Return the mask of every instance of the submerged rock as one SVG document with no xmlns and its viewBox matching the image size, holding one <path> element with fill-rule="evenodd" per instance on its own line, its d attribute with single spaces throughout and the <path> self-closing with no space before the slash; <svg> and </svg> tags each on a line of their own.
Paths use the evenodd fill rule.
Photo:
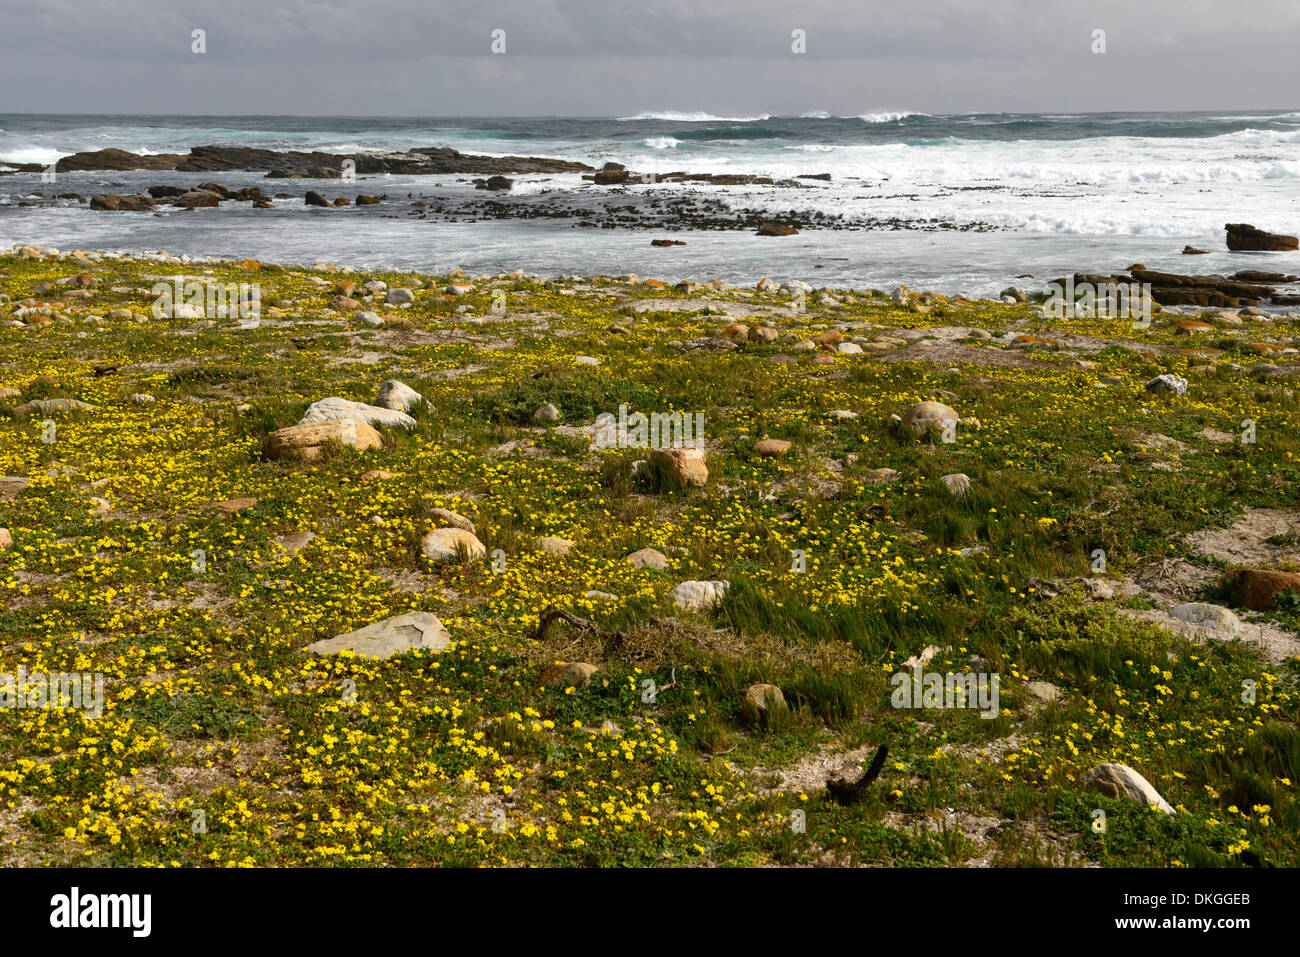
<svg viewBox="0 0 1300 957">
<path fill-rule="evenodd" d="M 1300 241 L 1297 237 L 1266 232 L 1248 224 L 1225 224 L 1228 249 L 1234 251 L 1290 251 L 1300 249 Z"/>
<path fill-rule="evenodd" d="M 99 194 L 92 197 L 89 204 L 90 210 L 111 211 L 143 211 L 152 210 L 155 205 L 154 201 L 151 197 L 144 195 L 136 195 L 126 196 L 114 194 Z"/>
</svg>

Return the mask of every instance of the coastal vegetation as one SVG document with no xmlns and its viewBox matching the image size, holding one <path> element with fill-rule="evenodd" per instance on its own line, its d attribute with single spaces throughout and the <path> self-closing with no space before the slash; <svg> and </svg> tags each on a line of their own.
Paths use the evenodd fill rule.
<svg viewBox="0 0 1300 957">
<path fill-rule="evenodd" d="M 1051 318 L 1038 304 L 772 283 L 754 288 L 615 277 L 464 276 L 69 254 L 24 247 L 0 261 L 0 674 L 102 673 L 104 710 L 0 707 L 0 858 L 25 865 L 680 866 L 854 865 L 1295 866 L 1300 862 L 1300 731 L 1297 727 L 1300 428 L 1296 317 L 1207 310 L 1193 323 L 1158 313 L 1148 327 L 1098 316 Z M 995 718 L 971 708 L 895 708 L 890 677 L 917 664 L 930 672 L 997 674 L 1001 699 Z M 702 462 L 594 440 L 598 416 L 632 412 L 703 416 Z M 306 647 L 411 612 L 435 616 L 446 636 L 384 659 Z M 154 288 L 179 279 L 257 286 L 260 319 L 155 310 Z M 335 397 L 393 413 L 310 445 L 294 445 L 314 404 Z M 1174 813 L 1091 787 L 1089 771 L 1110 763 L 1140 772 Z M 841 804 L 826 788 L 835 775 L 859 779 L 882 744 L 889 755 L 859 799 Z M 914 409 L 927 401 L 952 411 L 953 424 L 929 429 Z M 1283 576 L 1265 600 L 1246 587 L 1265 573 Z"/>
</svg>

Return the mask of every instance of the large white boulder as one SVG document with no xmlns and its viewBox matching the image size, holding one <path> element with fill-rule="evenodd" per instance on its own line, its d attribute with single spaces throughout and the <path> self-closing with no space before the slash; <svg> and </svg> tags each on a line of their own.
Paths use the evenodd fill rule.
<svg viewBox="0 0 1300 957">
<path fill-rule="evenodd" d="M 300 420 L 299 425 L 314 424 L 331 421 L 352 420 L 372 426 L 399 427 L 413 429 L 416 425 L 415 419 L 400 410 L 379 407 L 338 397 L 328 397 L 310 405 Z"/>
<path fill-rule="evenodd" d="M 378 408 L 407 412 L 424 400 L 422 395 L 415 390 L 398 380 L 386 380 L 380 387 L 373 405 Z"/>
<path fill-rule="evenodd" d="M 683 582 L 674 587 L 669 593 L 677 607 L 687 611 L 706 611 L 715 607 L 721 602 L 729 587 L 729 582 L 716 580 L 706 581 L 691 580 Z"/>
<path fill-rule="evenodd" d="M 1174 810 L 1150 783 L 1139 773 L 1126 765 L 1115 763 L 1106 763 L 1096 766 L 1080 776 L 1079 783 L 1089 789 L 1115 799 L 1127 799 L 1144 805 L 1153 805 L 1166 814 L 1174 814 Z"/>
</svg>

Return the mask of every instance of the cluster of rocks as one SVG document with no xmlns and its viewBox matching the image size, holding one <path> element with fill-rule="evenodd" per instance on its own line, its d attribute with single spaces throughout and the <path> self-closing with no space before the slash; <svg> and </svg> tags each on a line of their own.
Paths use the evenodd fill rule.
<svg viewBox="0 0 1300 957">
<path fill-rule="evenodd" d="M 367 404 L 338 397 L 329 397 L 311 404 L 297 424 L 271 432 L 263 442 L 263 454 L 269 459 L 294 459 L 305 462 L 318 461 L 332 441 L 362 451 L 384 447 L 382 437 L 375 427 L 414 429 L 417 423 L 407 412 L 423 401 L 419 393 L 397 380 L 389 380 L 380 387 L 374 404 Z"/>
<path fill-rule="evenodd" d="M 187 254 L 177 256 L 165 251 L 149 251 L 127 252 L 108 250 L 63 250 L 37 243 L 17 242 L 12 246 L 12 255 L 21 260 L 47 261 L 52 260 L 73 260 L 85 263 L 93 263 L 117 261 L 128 262 L 134 261 L 179 264 L 202 263 L 208 265 L 222 265 L 243 262 L 232 258 L 206 257 L 192 257 Z"/>
<path fill-rule="evenodd" d="M 207 145 L 192 147 L 188 154 L 137 154 L 113 148 L 72 154 L 57 160 L 57 172 L 89 171 L 169 170 L 183 172 L 262 171 L 275 178 L 341 178 L 347 162 L 356 173 L 447 174 L 483 174 L 585 172 L 593 168 L 580 162 L 536 157 L 495 157 L 465 154 L 448 147 L 421 147 L 402 152 L 368 152 L 341 154 L 316 151 L 280 151 L 250 147 Z M 21 172 L 43 172 L 43 164 L 6 164 Z"/>
<path fill-rule="evenodd" d="M 367 303 L 400 309 L 410 308 L 415 302 L 415 289 L 423 288 L 423 280 L 415 279 L 412 285 L 416 288 L 398 287 L 389 288 L 383 280 L 372 280 L 359 287 L 351 280 L 341 280 L 334 285 L 329 307 L 337 312 L 356 313 L 358 319 L 372 326 L 380 326 L 399 321 L 399 317 L 392 313 L 385 316 L 366 308 Z M 450 275 L 451 280 L 441 291 L 443 298 L 452 299 L 475 292 L 474 282 L 485 281 L 489 278 L 485 275 L 475 276 L 472 282 L 460 269 L 454 269 Z M 469 311 L 471 307 L 462 304 L 456 311 L 461 312 Z"/>
<path fill-rule="evenodd" d="M 205 183 L 190 189 L 167 185 L 150 185 L 147 194 L 126 195 L 105 193 L 93 195 L 89 201 L 89 209 L 99 211 L 148 211 L 167 206 L 190 210 L 201 208 L 214 208 L 227 201 L 251 202 L 254 208 L 274 208 L 272 198 L 264 194 L 259 187 L 248 187 L 235 191 L 216 183 Z M 308 191 L 304 196 L 306 205 L 326 207 L 350 206 L 354 200 L 342 196 L 329 201 L 316 191 Z M 358 206 L 379 204 L 386 197 L 358 194 L 355 201 Z M 280 199 L 292 198 L 290 194 L 280 193 L 274 197 Z"/>
<path fill-rule="evenodd" d="M 533 174 L 586 172 L 592 170 L 591 166 L 581 162 L 541 157 L 525 157 L 515 156 L 495 157 L 462 153 L 449 147 L 416 147 L 403 152 L 368 152 L 349 157 L 355 161 L 357 173 L 391 173 L 409 175 L 427 175 L 464 174 L 487 176 L 499 176 L 507 174 Z"/>
<path fill-rule="evenodd" d="M 846 354 L 861 354 L 864 350 L 861 343 L 847 340 L 839 330 L 822 331 L 809 339 L 799 332 L 787 330 L 783 332 L 771 320 L 753 326 L 740 322 L 730 323 L 713 336 L 696 337 L 683 343 L 683 348 L 689 350 L 705 348 L 722 351 L 728 351 L 748 345 L 757 346 L 781 344 L 796 352 L 824 352 Z"/>
<path fill-rule="evenodd" d="M 1088 282 L 1095 287 L 1106 285 L 1150 284 L 1152 301 L 1161 306 L 1190 306 L 1232 308 L 1270 303 L 1277 305 L 1300 305 L 1300 294 L 1278 292 L 1277 286 L 1292 286 L 1300 281 L 1300 276 L 1259 270 L 1241 270 L 1228 276 L 1218 275 L 1180 274 L 1150 270 L 1140 263 L 1130 267 L 1128 274 L 1106 274 L 1076 273 L 1073 280 L 1076 287 Z M 1227 224 L 1228 248 L 1234 251 L 1289 251 L 1297 249 L 1297 237 L 1268 233 L 1245 224 Z M 1184 250 L 1184 254 L 1202 254 L 1207 251 L 1188 246 Z M 1064 279 L 1056 281 L 1062 286 L 1067 285 Z"/>
<path fill-rule="evenodd" d="M 89 206 L 92 210 L 115 211 L 144 211 L 153 209 L 161 205 L 168 205 L 188 210 L 199 208 L 217 207 L 224 201 L 252 202 L 255 206 L 270 207 L 270 202 L 258 187 L 248 187 L 235 192 L 217 183 L 205 183 L 190 189 L 165 185 L 154 185 L 148 188 L 148 195 L 97 194 L 90 199 Z"/>
<path fill-rule="evenodd" d="M 465 174 L 484 176 L 487 190 L 509 188 L 499 182 L 507 174 L 578 173 L 597 185 L 622 185 L 632 183 L 693 183 L 722 186 L 767 185 L 789 188 L 808 188 L 800 180 L 830 181 L 830 174 L 805 174 L 796 178 L 780 179 L 755 174 L 669 172 L 652 174 L 631 172 L 622 164 L 607 161 L 599 171 L 582 162 L 542 157 L 496 157 L 462 153 L 450 147 L 416 147 L 403 151 L 367 151 L 347 155 L 318 151 L 281 151 L 250 147 L 206 145 L 191 147 L 188 154 L 138 154 L 114 148 L 72 154 L 57 161 L 57 172 L 160 170 L 184 172 L 257 171 L 273 178 L 341 178 L 346 168 L 358 174 L 444 175 Z M 8 164 L 19 172 L 40 172 L 45 168 L 40 164 Z"/>
<path fill-rule="evenodd" d="M 352 205 L 352 200 L 343 196 L 330 200 L 317 191 L 310 190 L 305 193 L 304 198 L 305 205 L 326 208 L 343 207 Z M 358 194 L 355 201 L 357 206 L 376 205 L 382 202 L 385 197 L 362 194 Z"/>
<path fill-rule="evenodd" d="M 310 654 L 323 655 L 349 654 L 380 660 L 418 650 L 439 654 L 454 645 L 451 634 L 438 617 L 428 612 L 417 611 L 394 616 L 336 636 L 311 643 L 303 649 Z M 770 683 L 754 683 L 745 690 L 739 702 L 742 715 L 752 725 L 767 726 L 776 715 L 789 711 L 782 689 Z M 563 685 L 569 687 L 587 686 L 601 669 L 598 664 L 558 661 L 544 670 L 539 679 L 540 686 Z M 621 734 L 621 728 L 607 719 L 600 727 L 586 729 L 607 734 Z M 0 534 L 0 551 L 4 548 L 4 539 Z M 1100 783 L 1106 787 L 1112 779 L 1107 778 Z M 1147 793 L 1139 790 L 1135 794 L 1139 798 Z M 692 585 L 717 583 L 684 583 Z"/>
<path fill-rule="evenodd" d="M 526 194 L 506 189 L 469 196 L 455 190 L 422 195 L 410 203 L 410 218 L 439 222 L 479 222 L 501 220 L 547 220 L 568 222 L 573 228 L 718 231 L 765 230 L 762 235 L 794 235 L 787 230 L 889 230 L 986 232 L 1000 227 L 988 223 L 958 222 L 931 217 L 865 216 L 815 208 L 782 211 L 775 222 L 771 209 L 737 205 L 733 197 L 718 197 L 703 182 L 682 184 L 702 188 L 652 189 L 558 189 Z M 635 185 L 641 180 L 619 178 L 603 185 Z M 488 188 L 485 180 L 479 188 Z"/>
<path fill-rule="evenodd" d="M 1077 273 L 1074 277 L 1075 287 L 1089 282 L 1096 287 L 1113 284 L 1119 286 L 1150 283 L 1152 301 L 1161 306 L 1193 305 L 1202 307 L 1235 308 L 1271 302 L 1276 305 L 1300 304 L 1300 296 L 1278 293 L 1275 287 L 1300 282 L 1300 277 L 1283 273 L 1243 270 L 1229 276 L 1215 275 L 1185 275 L 1149 270 L 1140 264 L 1132 267 L 1128 274 L 1103 274 Z"/>
<path fill-rule="evenodd" d="M 797 179 L 830 179 L 830 174 L 809 174 L 798 178 L 777 180 L 767 176 L 729 173 L 690 173 L 682 171 L 674 171 L 663 173 L 637 173 L 630 171 L 622 164 L 614 162 L 606 162 L 598 172 L 586 174 L 582 178 L 598 185 L 623 185 L 665 183 L 697 183 L 706 185 L 731 186 L 765 185 L 792 188 L 808 188 Z"/>
</svg>

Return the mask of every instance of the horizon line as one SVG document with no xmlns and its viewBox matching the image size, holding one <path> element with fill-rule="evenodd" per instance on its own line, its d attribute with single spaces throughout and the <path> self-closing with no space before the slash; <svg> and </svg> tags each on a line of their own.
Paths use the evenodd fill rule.
<svg viewBox="0 0 1300 957">
<path fill-rule="evenodd" d="M 436 113 L 422 114 L 400 113 L 326 113 L 320 112 L 286 113 L 82 112 L 62 111 L 0 111 L 0 116 L 129 117 L 244 118 L 248 119 L 303 118 L 360 119 L 516 119 L 633 120 L 636 115 L 537 113 Z M 1189 115 L 1300 112 L 1300 107 L 1252 107 L 1244 108 L 1201 110 L 1176 109 L 1063 111 L 1059 110 L 1014 111 L 981 110 L 931 113 L 924 111 L 881 108 L 860 113 L 834 114 L 824 118 L 855 119 L 874 113 L 898 113 L 935 118 L 971 116 L 1093 116 L 1102 115 L 1179 114 Z M 807 114 L 826 111 L 806 111 L 800 114 L 767 113 L 764 119 L 730 117 L 703 110 L 652 109 L 637 111 L 641 113 L 659 113 L 700 114 L 728 122 L 761 122 L 774 119 L 823 119 Z M 641 117 L 641 121 L 682 122 L 682 120 Z"/>
</svg>

